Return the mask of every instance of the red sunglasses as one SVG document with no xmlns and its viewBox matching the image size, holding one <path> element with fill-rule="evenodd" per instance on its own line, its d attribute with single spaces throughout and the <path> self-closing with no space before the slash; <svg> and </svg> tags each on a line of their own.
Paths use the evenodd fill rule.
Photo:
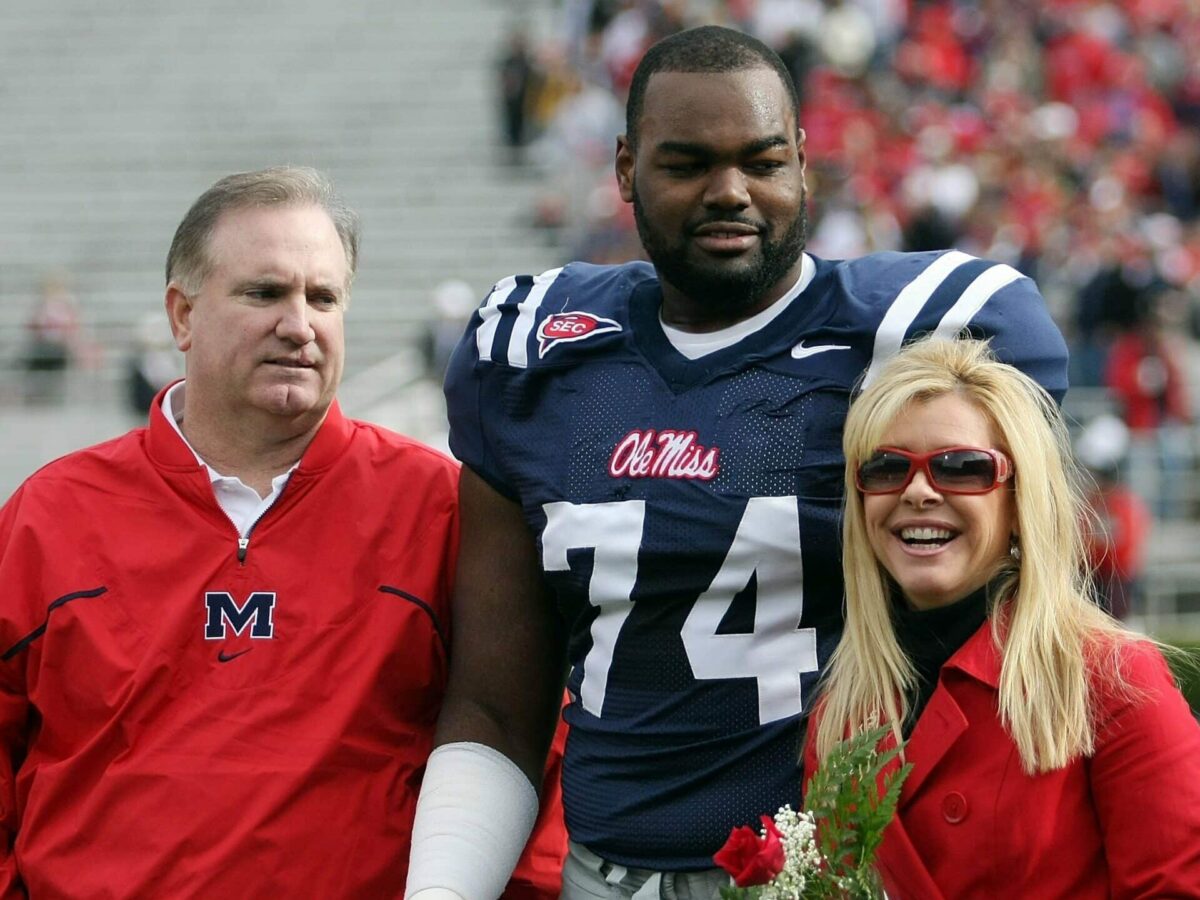
<svg viewBox="0 0 1200 900">
<path fill-rule="evenodd" d="M 998 450 L 967 447 L 947 447 L 924 453 L 913 453 L 899 448 L 881 447 L 858 467 L 855 480 L 858 490 L 864 494 L 887 494 L 901 492 L 909 485 L 917 471 L 922 471 L 933 488 L 939 492 L 957 494 L 982 494 L 992 491 L 1013 476 L 1013 466 L 1008 457 Z"/>
</svg>

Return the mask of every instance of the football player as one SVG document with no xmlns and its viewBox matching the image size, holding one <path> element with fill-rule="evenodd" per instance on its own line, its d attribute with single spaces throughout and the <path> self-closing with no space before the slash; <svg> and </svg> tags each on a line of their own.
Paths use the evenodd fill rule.
<svg viewBox="0 0 1200 900">
<path fill-rule="evenodd" d="M 453 450 L 461 460 L 462 549 L 455 606 L 454 666 L 417 815 L 408 897 L 480 900 L 497 896 L 532 821 L 543 755 L 552 731 L 564 672 L 569 671 L 568 740 L 562 786 L 571 847 L 564 875 L 564 897 L 714 896 L 728 878 L 711 861 L 732 828 L 800 801 L 799 761 L 804 717 L 843 623 L 838 528 L 843 463 L 839 436 L 852 392 L 909 338 L 923 334 L 980 336 L 1060 399 L 1066 388 L 1066 349 L 1034 283 L 1010 267 L 956 252 L 882 253 L 851 261 L 826 261 L 806 253 L 805 139 L 791 77 L 776 55 L 757 40 L 721 27 L 702 27 L 668 37 L 646 53 L 631 83 L 625 134 L 617 139 L 616 176 L 651 262 L 602 267 L 577 263 L 499 282 L 474 316 L 451 364 L 446 386 Z"/>
</svg>

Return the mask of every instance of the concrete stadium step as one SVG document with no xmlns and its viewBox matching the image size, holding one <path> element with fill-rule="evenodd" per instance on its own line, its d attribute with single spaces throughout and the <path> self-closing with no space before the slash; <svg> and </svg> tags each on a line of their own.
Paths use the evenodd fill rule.
<svg viewBox="0 0 1200 900">
<path fill-rule="evenodd" d="M 178 219 L 200 190 L 224 173 L 284 162 L 315 165 L 329 172 L 364 221 L 362 266 L 347 319 L 348 375 L 353 377 L 412 341 L 429 315 L 433 288 L 448 277 L 464 278 L 481 298 L 496 279 L 516 271 L 539 272 L 558 264 L 560 253 L 526 225 L 539 181 L 498 164 L 494 62 L 509 24 L 519 12 L 544 32 L 555 0 L 278 0 L 263 5 L 237 0 L 129 0 L 117 5 L 89 0 L 6 0 L 0 6 L 0 316 L 0 367 L 16 359 L 25 338 L 24 326 L 44 275 L 62 270 L 71 275 L 84 323 L 107 347 L 103 371 L 85 373 L 85 381 L 109 386 L 108 393 L 60 410 L 26 409 L 5 398 L 20 376 L 13 368 L 0 369 L 0 492 L 5 494 L 44 457 L 114 434 L 129 426 L 115 386 L 133 322 L 161 311 L 164 255 Z M 423 407 L 422 417 L 436 433 L 436 388 L 425 402 L 395 403 L 396 416 Z M 381 369 L 383 380 L 401 378 L 389 369 Z"/>
<path fill-rule="evenodd" d="M 534 21 L 549 15 L 551 5 L 479 0 L 347 0 L 336 7 L 316 0 L 284 0 L 264 6 L 221 0 L 196 5 L 177 0 L 132 0 L 119 6 L 98 6 L 91 0 L 8 0 L 0 9 L 0 191 L 0 285 L 9 303 L 0 304 L 0 345 L 24 317 L 42 274 L 63 269 L 72 273 L 84 317 L 106 333 L 160 305 L 163 255 L 178 218 L 199 189 L 222 173 L 285 161 L 316 165 L 330 172 L 364 220 L 364 266 L 355 291 L 355 315 L 378 305 L 381 319 L 416 323 L 428 314 L 428 297 L 440 279 L 463 276 L 480 294 L 509 271 L 540 271 L 557 263 L 558 252 L 525 226 L 539 182 L 497 164 L 493 62 L 512 16 L 523 11 Z"/>
</svg>

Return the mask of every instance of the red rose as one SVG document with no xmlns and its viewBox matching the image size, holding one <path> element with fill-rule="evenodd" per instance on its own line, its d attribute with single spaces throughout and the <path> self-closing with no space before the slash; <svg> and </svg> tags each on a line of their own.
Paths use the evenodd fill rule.
<svg viewBox="0 0 1200 900">
<path fill-rule="evenodd" d="M 749 887 L 767 884 L 782 871 L 785 859 L 781 836 L 770 817 L 761 816 L 766 836 L 762 837 L 748 826 L 734 828 L 725 844 L 713 857 L 714 861 L 733 877 L 735 885 L 739 887 Z"/>
</svg>

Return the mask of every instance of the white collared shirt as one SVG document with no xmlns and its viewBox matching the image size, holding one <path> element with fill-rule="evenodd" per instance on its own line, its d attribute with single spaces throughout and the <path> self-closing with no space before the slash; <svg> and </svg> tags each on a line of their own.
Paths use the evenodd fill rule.
<svg viewBox="0 0 1200 900">
<path fill-rule="evenodd" d="M 207 470 L 213 488 L 216 501 L 237 529 L 240 537 L 245 538 L 256 522 L 273 504 L 280 495 L 298 462 L 287 471 L 272 479 L 272 492 L 264 499 L 258 493 L 235 476 L 226 476 L 219 473 L 203 460 L 187 440 L 181 429 L 182 408 L 176 408 L 175 399 L 182 399 L 182 392 L 185 382 L 180 382 L 167 391 L 161 405 L 162 413 L 194 455 L 198 463 Z"/>
</svg>

